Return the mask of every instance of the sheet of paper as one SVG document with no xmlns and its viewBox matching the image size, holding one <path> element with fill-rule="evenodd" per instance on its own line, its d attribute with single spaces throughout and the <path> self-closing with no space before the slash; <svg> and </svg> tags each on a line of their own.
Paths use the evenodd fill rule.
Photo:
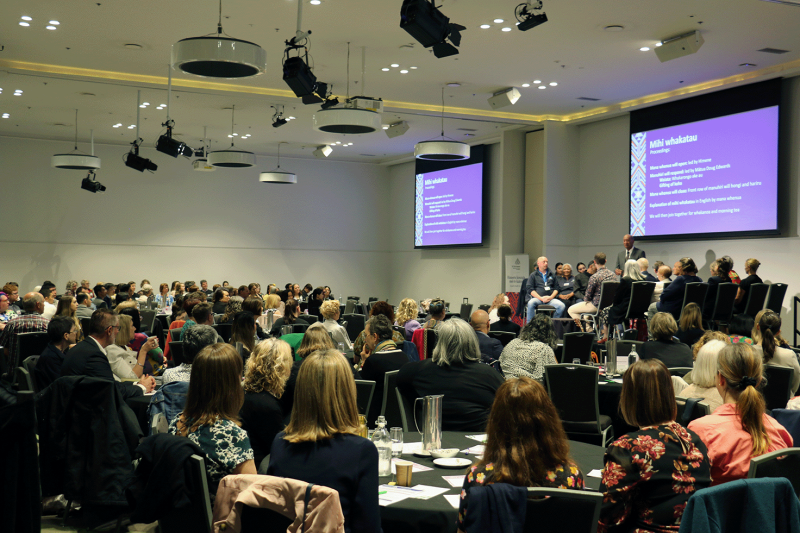
<svg viewBox="0 0 800 533">
<path fill-rule="evenodd" d="M 593 469 L 586 475 L 589 477 L 601 478 L 602 476 L 602 470 L 597 469 Z"/>
<path fill-rule="evenodd" d="M 485 445 L 481 444 L 479 444 L 463 450 L 461 450 L 461 454 L 462 453 L 470 455 L 481 455 L 484 453 L 485 449 Z"/>
<path fill-rule="evenodd" d="M 453 508 L 458 509 L 460 504 L 460 495 L 443 495 L 444 498 L 450 503 Z"/>
<path fill-rule="evenodd" d="M 387 485 L 381 485 L 378 487 L 379 499 L 379 506 L 387 506 L 411 497 L 415 492 L 405 487 L 399 487 Z"/>
<path fill-rule="evenodd" d="M 434 497 L 444 493 L 452 489 L 445 487 L 444 488 L 422 485 L 417 485 L 411 488 L 421 491 L 413 494 L 411 497 L 417 499 L 427 500 Z"/>
<path fill-rule="evenodd" d="M 415 462 L 411 462 L 412 466 L 412 473 L 434 470 L 430 467 L 428 467 Z M 399 460 L 403 460 L 404 459 L 392 458 L 392 473 L 396 475 L 395 461 Z"/>
<path fill-rule="evenodd" d="M 452 475 L 450 476 L 442 476 L 443 479 L 453 487 L 457 487 L 459 488 L 463 486 L 465 475 Z"/>
<path fill-rule="evenodd" d="M 487 435 L 485 434 L 479 434 L 475 435 L 465 435 L 465 437 L 483 443 L 485 443 L 487 439 Z"/>
<path fill-rule="evenodd" d="M 403 447 L 402 454 L 412 454 L 422 450 L 422 442 L 410 442 L 408 443 L 404 442 Z"/>
</svg>

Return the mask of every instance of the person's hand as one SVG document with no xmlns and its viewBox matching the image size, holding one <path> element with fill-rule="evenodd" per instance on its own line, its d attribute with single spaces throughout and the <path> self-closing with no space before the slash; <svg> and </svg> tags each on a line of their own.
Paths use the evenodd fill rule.
<svg viewBox="0 0 800 533">
<path fill-rule="evenodd" d="M 361 360 L 362 364 L 366 361 L 371 354 L 371 349 L 366 343 L 361 354 Z"/>
<path fill-rule="evenodd" d="M 152 392 L 155 386 L 155 379 L 151 376 L 146 374 L 141 377 L 138 383 L 145 387 L 147 393 Z"/>
<path fill-rule="evenodd" d="M 620 269 L 615 269 L 615 274 L 619 276 L 620 275 L 622 275 L 622 270 Z"/>
</svg>

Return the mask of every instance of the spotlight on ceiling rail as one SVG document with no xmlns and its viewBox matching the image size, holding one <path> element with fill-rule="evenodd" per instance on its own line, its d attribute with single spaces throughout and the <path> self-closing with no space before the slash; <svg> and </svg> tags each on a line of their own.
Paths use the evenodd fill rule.
<svg viewBox="0 0 800 533">
<path fill-rule="evenodd" d="M 450 19 L 437 9 L 433 1 L 419 0 L 404 0 L 401 9 L 401 19 L 400 26 L 426 48 L 433 48 L 434 55 L 438 58 L 448 57 L 460 53 L 456 47 L 460 46 L 461 38 L 460 32 L 467 28 L 458 24 L 450 23 Z"/>
</svg>

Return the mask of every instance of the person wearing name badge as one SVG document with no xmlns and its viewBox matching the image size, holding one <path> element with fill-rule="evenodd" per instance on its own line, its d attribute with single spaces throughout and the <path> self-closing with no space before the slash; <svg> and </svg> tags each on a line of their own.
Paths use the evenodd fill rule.
<svg viewBox="0 0 800 533">
<path fill-rule="evenodd" d="M 615 273 L 618 277 L 622 275 L 625 263 L 631 259 L 636 260 L 647 257 L 644 251 L 634 246 L 635 240 L 633 236 L 627 233 L 623 238 L 624 251 L 619 252 L 617 259 L 615 270 Z"/>
<path fill-rule="evenodd" d="M 537 267 L 531 274 L 528 280 L 527 285 L 528 294 L 526 295 L 527 309 L 527 321 L 529 322 L 535 314 L 537 306 L 545 304 L 555 307 L 554 318 L 561 318 L 566 308 L 565 304 L 557 298 L 558 292 L 558 286 L 552 272 L 548 269 L 548 259 L 543 256 L 537 259 Z"/>
</svg>

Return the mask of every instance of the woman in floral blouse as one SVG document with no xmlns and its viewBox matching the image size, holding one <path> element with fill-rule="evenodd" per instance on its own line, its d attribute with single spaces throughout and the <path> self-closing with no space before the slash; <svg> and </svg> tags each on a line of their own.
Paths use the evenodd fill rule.
<svg viewBox="0 0 800 533">
<path fill-rule="evenodd" d="M 641 429 L 623 436 L 611 444 L 606 451 L 600 491 L 605 494 L 597 532 L 629 531 L 662 533 L 679 530 L 682 516 L 688 499 L 697 491 L 710 485 L 710 469 L 706 447 L 697 435 L 675 422 L 677 408 L 670 374 L 663 362 L 656 359 L 639 360 L 625 372 L 620 402 L 620 411 L 628 425 L 637 426 Z"/>
<path fill-rule="evenodd" d="M 527 377 L 509 379 L 498 388 L 487 425 L 487 438 L 484 458 L 469 469 L 463 485 L 457 523 L 460 532 L 466 531 L 465 522 L 468 510 L 470 488 L 495 483 L 504 483 L 524 487 L 548 487 L 580 490 L 584 488 L 583 476 L 576 464 L 569 458 L 569 444 L 559 416 L 544 387 L 536 381 Z"/>
</svg>

